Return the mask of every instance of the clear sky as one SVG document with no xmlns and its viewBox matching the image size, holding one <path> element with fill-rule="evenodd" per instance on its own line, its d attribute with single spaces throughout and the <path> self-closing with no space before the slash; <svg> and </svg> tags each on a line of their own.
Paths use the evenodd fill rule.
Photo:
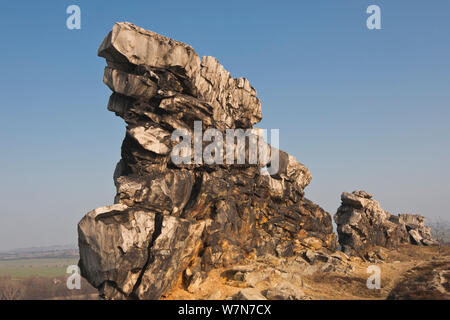
<svg viewBox="0 0 450 320">
<path fill-rule="evenodd" d="M 0 170 L 0 250 L 20 247 L 77 243 L 76 225 L 84 214 L 95 207 L 111 204 L 115 193 L 112 176 L 115 165 L 120 158 L 120 147 L 125 131 L 123 121 L 105 109 L 111 91 L 102 83 L 104 60 L 96 56 L 98 46 L 116 21 L 127 21 L 192 45 L 199 55 L 214 55 L 234 77 L 246 76 L 257 90 L 262 103 L 263 119 L 259 127 L 280 129 L 281 148 L 292 154 L 310 169 L 314 180 L 306 190 L 307 196 L 334 214 L 340 203 L 340 192 L 363 189 L 373 194 L 390 213 L 419 213 L 432 218 L 450 218 L 448 200 L 450 188 L 450 6 L 449 0 L 417 1 L 410 0 L 382 1 L 375 0 L 229 1 L 23 1 L 2 1 L 0 8 L 1 65 Z M 66 7 L 77 3 L 81 9 L 81 30 L 67 30 L 66 25 Z M 366 8 L 374 3 L 380 6 L 382 30 L 368 30 Z"/>
</svg>

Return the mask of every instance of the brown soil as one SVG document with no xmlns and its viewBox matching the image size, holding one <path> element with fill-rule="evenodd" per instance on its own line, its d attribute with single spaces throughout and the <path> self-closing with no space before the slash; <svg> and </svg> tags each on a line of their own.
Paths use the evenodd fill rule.
<svg viewBox="0 0 450 320">
<path fill-rule="evenodd" d="M 412 276 L 419 277 L 421 270 L 425 272 L 431 268 L 432 262 L 437 260 L 446 261 L 446 268 L 450 270 L 450 246 L 442 247 L 440 254 L 437 247 L 421 247 L 409 245 L 404 245 L 394 250 L 384 249 L 388 257 L 381 263 L 375 264 L 381 268 L 381 289 L 368 289 L 366 283 L 368 276 L 367 267 L 375 263 L 365 262 L 358 258 L 352 258 L 350 262 L 355 269 L 351 274 L 327 273 L 321 273 L 317 272 L 311 275 L 302 277 L 303 283 L 303 290 L 308 298 L 316 300 L 329 299 L 333 300 L 352 299 L 386 299 L 392 290 Z M 161 298 L 166 300 L 177 299 L 188 300 L 213 298 L 218 299 L 225 299 L 240 291 L 243 283 L 233 283 L 220 276 L 225 269 L 215 269 L 210 272 L 209 276 L 197 292 L 191 293 L 179 286 L 173 289 Z"/>
</svg>

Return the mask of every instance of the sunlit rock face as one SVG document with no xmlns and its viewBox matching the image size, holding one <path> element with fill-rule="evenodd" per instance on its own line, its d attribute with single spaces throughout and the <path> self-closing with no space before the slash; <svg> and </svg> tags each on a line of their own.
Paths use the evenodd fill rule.
<svg viewBox="0 0 450 320">
<path fill-rule="evenodd" d="M 403 243 L 408 243 L 416 245 L 434 245 L 436 241 L 432 241 L 430 228 L 425 226 L 425 219 L 422 215 L 406 214 L 392 215 L 381 208 L 379 202 L 372 199 L 372 195 L 364 191 L 355 191 L 351 193 L 344 192 L 341 196 L 341 205 L 338 209 L 334 217 L 337 227 L 339 238 L 339 242 L 344 252 L 349 255 L 364 255 L 365 251 L 370 248 L 376 246 L 381 246 L 389 248 L 394 248 Z"/>
<path fill-rule="evenodd" d="M 171 155 L 178 142 L 172 139 L 173 130 L 184 130 L 194 142 L 196 121 L 201 121 L 201 130 L 216 128 L 225 138 L 227 129 L 252 129 L 248 138 L 259 135 L 260 129 L 252 127 L 262 119 L 261 105 L 255 90 L 246 78 L 233 78 L 213 56 L 200 58 L 190 46 L 128 23 L 116 23 L 101 45 L 97 54 L 106 59 L 104 82 L 113 91 L 107 108 L 125 121 L 126 129 L 121 151 L 121 158 L 114 173 L 114 181 L 117 191 L 113 205 L 96 209 L 88 213 L 79 223 L 80 268 L 84 277 L 107 299 L 157 299 L 181 280 L 188 269 L 190 275 L 208 272 L 211 268 L 234 265 L 248 256 L 269 254 L 282 257 L 293 256 L 306 249 L 335 251 L 337 238 L 333 232 L 331 216 L 320 207 L 304 197 L 304 189 L 311 181 L 310 171 L 292 156 L 265 143 L 260 143 L 269 155 L 279 154 L 276 170 L 262 171 L 263 167 L 275 168 L 273 162 L 261 158 L 251 164 L 248 150 L 243 151 L 244 163 L 224 161 L 220 164 L 203 162 L 173 163 Z M 207 147 L 208 142 L 202 141 L 202 147 Z"/>
</svg>

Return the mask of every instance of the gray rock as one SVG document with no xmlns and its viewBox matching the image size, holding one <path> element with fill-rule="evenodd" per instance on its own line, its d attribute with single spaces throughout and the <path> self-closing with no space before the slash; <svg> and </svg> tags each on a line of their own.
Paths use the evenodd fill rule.
<svg viewBox="0 0 450 320">
<path fill-rule="evenodd" d="M 344 252 L 349 255 L 356 255 L 363 256 L 369 247 L 379 246 L 383 247 L 392 248 L 398 247 L 402 243 L 410 243 L 420 245 L 422 238 L 431 240 L 431 236 L 429 228 L 424 225 L 425 221 L 424 216 L 403 214 L 398 216 L 394 216 L 381 208 L 378 202 L 372 199 L 372 196 L 364 191 L 354 191 L 352 194 L 344 192 L 341 196 L 342 203 L 334 217 L 337 227 L 340 243 Z M 381 261 L 380 257 L 370 256 L 368 261 Z"/>
<path fill-rule="evenodd" d="M 277 172 L 272 175 L 272 177 L 293 182 L 298 188 L 298 189 L 302 190 L 310 183 L 312 178 L 310 173 L 308 169 L 302 164 L 298 162 L 294 156 L 288 154 L 282 150 L 278 150 L 279 154 L 279 168 Z"/>
<path fill-rule="evenodd" d="M 266 279 L 267 279 L 267 275 L 265 272 L 259 271 L 260 272 L 257 271 L 253 272 L 245 273 L 244 276 L 243 281 L 244 279 L 245 283 L 251 287 L 255 287 L 260 283 Z"/>
<path fill-rule="evenodd" d="M 200 58 L 190 46 L 128 23 L 117 23 L 99 47 L 98 55 L 106 59 L 104 82 L 113 91 L 107 108 L 125 121 L 127 129 L 121 148 L 121 157 L 113 176 L 117 191 L 113 207 L 99 208 L 86 215 L 79 224 L 80 265 L 84 276 L 106 299 L 156 299 L 173 287 L 182 277 L 184 288 L 191 291 L 198 290 L 201 282 L 200 274 L 204 275 L 212 268 L 228 268 L 240 264 L 249 256 L 294 256 L 305 247 L 333 251 L 337 247 L 330 214 L 304 196 L 304 190 L 311 180 L 310 170 L 286 152 L 280 151 L 278 170 L 269 176 L 261 174 L 262 167 L 275 168 L 275 160 L 270 157 L 279 151 L 263 141 L 258 144 L 267 155 L 250 162 L 251 154 L 247 147 L 261 136 L 262 131 L 252 126 L 262 119 L 260 102 L 255 90 L 246 78 L 235 78 L 213 57 Z M 174 163 L 170 153 L 180 142 L 171 139 L 173 131 L 180 128 L 185 134 L 182 138 L 190 141 L 182 148 L 187 160 L 194 158 L 193 147 L 196 121 L 202 121 L 202 133 L 213 128 L 226 137 L 227 129 L 241 129 L 249 134 L 245 143 L 232 152 L 240 154 L 242 148 L 245 163 Z M 234 271 L 234 277 L 254 287 L 265 281 L 268 276 L 259 277 L 256 270 L 244 270 Z M 290 272 L 277 270 L 277 265 L 267 272 L 286 278 Z M 200 141 L 204 152 L 210 141 Z M 313 272 L 315 267 L 309 264 L 308 272 Z"/>
<path fill-rule="evenodd" d="M 341 196 L 341 200 L 343 205 L 347 205 L 357 209 L 362 209 L 366 207 L 370 204 L 372 204 L 376 205 L 375 202 L 369 201 L 370 200 L 365 197 L 361 197 L 357 195 L 358 194 L 360 194 L 360 191 L 356 194 L 352 194 L 345 192 L 343 192 Z"/>
<path fill-rule="evenodd" d="M 168 146 L 170 142 L 170 136 L 169 132 L 157 127 L 153 127 L 147 128 L 140 126 L 135 126 L 127 128 L 127 134 L 137 141 L 143 148 L 149 151 L 159 154 L 168 154 L 170 151 L 170 147 Z"/>
<path fill-rule="evenodd" d="M 149 99 L 155 95 L 157 90 L 157 84 L 153 82 L 149 79 L 145 77 L 127 73 L 119 70 L 108 67 L 106 67 L 104 73 L 104 83 L 113 91 L 120 94 L 130 97 L 137 98 L 141 97 Z"/>
<path fill-rule="evenodd" d="M 405 226 L 408 231 L 411 230 L 416 230 L 420 236 L 421 237 L 428 240 L 432 240 L 431 232 L 431 228 L 425 225 L 425 217 L 420 215 L 412 214 L 399 214 L 399 223 L 405 225 Z"/>
<path fill-rule="evenodd" d="M 421 242 L 423 245 L 428 246 L 434 246 L 439 245 L 439 242 L 434 240 L 424 239 L 422 239 Z"/>
<path fill-rule="evenodd" d="M 112 206 L 95 209 L 86 215 L 80 222 L 78 227 L 79 237 L 80 259 L 79 264 L 82 275 L 108 299 L 121 299 L 131 297 L 137 297 L 141 299 L 155 299 L 171 286 L 173 281 L 186 267 L 190 256 L 196 249 L 205 225 L 204 222 L 194 223 L 181 219 L 144 210 L 130 208 L 122 204 L 117 204 Z M 165 274 L 165 278 L 160 278 L 161 271 Z"/>
<path fill-rule="evenodd" d="M 239 291 L 239 292 L 232 296 L 232 299 L 235 300 L 267 300 L 257 289 L 253 288 L 246 288 Z"/>
<path fill-rule="evenodd" d="M 289 282 L 285 281 L 281 281 L 275 288 L 271 288 L 266 291 L 265 294 L 266 298 L 270 300 L 299 300 L 304 299 L 305 295 L 301 288 L 298 287 Z"/>
<path fill-rule="evenodd" d="M 413 229 L 412 229 L 410 230 L 409 231 L 409 235 L 410 235 L 412 240 L 414 244 L 420 245 L 423 239 L 420 235 L 418 231 Z"/>
</svg>

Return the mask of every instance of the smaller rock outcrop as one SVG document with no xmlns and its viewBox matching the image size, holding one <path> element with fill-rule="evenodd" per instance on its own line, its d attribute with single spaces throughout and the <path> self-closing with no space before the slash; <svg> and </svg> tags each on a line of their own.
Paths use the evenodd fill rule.
<svg viewBox="0 0 450 320">
<path fill-rule="evenodd" d="M 349 255 L 356 255 L 363 256 L 369 247 L 380 246 L 390 248 L 394 248 L 403 243 L 409 243 L 419 245 L 431 245 L 435 244 L 431 237 L 431 231 L 429 227 L 425 226 L 425 217 L 418 215 L 406 214 L 392 215 L 388 212 L 382 209 L 378 201 L 372 199 L 372 195 L 364 191 L 355 191 L 351 193 L 344 192 L 341 196 L 341 205 L 338 209 L 334 217 L 337 227 L 339 242 L 344 252 Z"/>
</svg>

